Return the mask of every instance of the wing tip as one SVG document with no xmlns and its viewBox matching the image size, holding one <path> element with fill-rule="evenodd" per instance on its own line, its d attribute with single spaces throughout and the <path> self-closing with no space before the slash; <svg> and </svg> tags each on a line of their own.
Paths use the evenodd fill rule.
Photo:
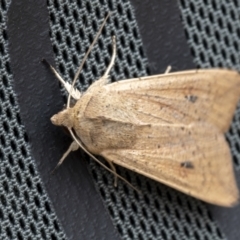
<svg viewBox="0 0 240 240">
<path fill-rule="evenodd" d="M 240 198 L 239 195 L 238 189 L 236 189 L 236 191 L 230 195 L 230 193 L 227 197 L 223 197 L 220 199 L 218 199 L 218 202 L 214 204 L 224 207 L 236 207 L 239 203 Z"/>
<path fill-rule="evenodd" d="M 239 205 L 239 199 L 240 201 L 239 192 L 238 194 L 233 200 L 230 204 L 229 207 L 234 207 L 238 205 Z"/>
</svg>

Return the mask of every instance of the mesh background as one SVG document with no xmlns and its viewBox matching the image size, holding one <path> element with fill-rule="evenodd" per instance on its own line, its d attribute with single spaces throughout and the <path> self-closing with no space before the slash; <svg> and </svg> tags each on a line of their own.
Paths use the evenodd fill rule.
<svg viewBox="0 0 240 240">
<path fill-rule="evenodd" d="M 12 85 L 13 77 L 11 71 L 11 65 L 8 53 L 8 37 L 6 25 L 7 14 L 11 1 L 2 0 L 0 4 L 0 74 L 1 78 L 0 85 L 0 113 L 1 117 L 0 126 L 0 213 L 0 239 L 16 239 L 20 240 L 27 239 L 66 239 L 63 232 L 44 189 L 33 160 L 30 155 L 30 150 L 28 137 L 21 122 L 21 116 L 16 97 Z"/>
<path fill-rule="evenodd" d="M 1 73 L 0 92 L 0 113 L 1 117 L 0 128 L 0 219 L 0 239 L 61 239 L 65 238 L 41 182 L 30 154 L 29 144 L 27 135 L 22 124 L 16 96 L 12 87 L 12 80 L 11 65 L 8 54 L 8 41 L 6 25 L 7 12 L 11 1 L 1 0 L 0 9 L 0 69 Z M 81 75 L 78 87 L 83 90 L 102 75 L 111 57 L 111 36 L 116 34 L 118 51 L 116 63 L 111 72 L 112 81 L 134 77 L 147 75 L 149 72 L 133 10 L 128 1 L 107 0 L 79 1 L 48 1 L 48 6 L 50 18 L 51 38 L 57 66 L 64 79 L 71 80 L 87 48 L 92 41 L 106 13 L 111 11 L 112 15 L 105 28 L 96 46 L 89 57 Z M 216 224 L 205 204 L 158 183 L 118 167 L 118 172 L 134 185 L 138 187 L 143 194 L 139 195 L 120 181 L 117 189 L 113 187 L 113 176 L 92 161 L 88 165 L 97 187 L 118 231 L 123 239 L 226 239 Z M 187 39 L 197 67 L 239 67 L 239 54 L 240 34 L 239 21 L 240 13 L 238 1 L 187 1 L 181 0 L 179 4 Z M 239 129 L 237 121 L 240 113 L 238 108 L 230 130 L 227 136 L 232 148 L 235 166 L 239 170 Z M 65 100 L 66 93 L 62 91 Z"/>
<path fill-rule="evenodd" d="M 117 60 L 111 72 L 112 81 L 138 76 L 143 76 L 149 74 L 146 57 L 143 52 L 142 44 L 132 7 L 128 1 L 102 0 L 100 1 L 69 2 L 55 1 L 49 1 L 48 6 L 50 18 L 51 38 L 58 70 L 65 80 L 71 81 L 78 66 L 87 48 L 91 43 L 106 13 L 111 10 L 112 14 L 96 46 L 87 61 L 79 80 L 78 89 L 85 90 L 95 80 L 101 77 L 111 57 L 111 35 L 116 35 L 117 41 Z M 118 167 L 118 172 L 135 186 L 139 188 L 143 194 L 139 195 L 120 181 L 117 188 L 113 188 L 113 176 L 107 172 L 92 161 L 89 161 L 89 167 L 103 200 L 122 239 L 226 239 L 216 224 L 205 204 L 149 179 Z M 216 25 L 212 26 L 210 19 L 206 18 L 199 22 L 193 13 L 202 14 L 196 10 L 200 4 L 203 8 L 207 7 L 209 14 L 218 18 L 225 24 L 227 16 L 219 14 L 213 7 L 209 7 L 206 1 L 181 1 L 179 5 L 188 41 L 197 66 L 210 67 L 212 62 L 217 64 L 212 66 L 226 66 L 226 60 L 210 50 L 206 51 L 204 46 L 214 43 L 217 51 L 232 48 L 229 31 L 224 35 L 229 36 L 229 48 L 224 45 L 224 40 L 220 43 L 213 38 L 209 38 L 203 34 L 199 33 L 198 26 L 216 30 Z M 234 3 L 226 5 L 228 15 L 232 7 L 236 15 L 236 7 Z M 233 28 L 237 22 L 229 21 Z M 197 43 L 194 36 L 192 32 L 197 34 L 198 38 Z M 187 19 L 193 17 L 190 26 Z M 65 99 L 67 94 L 62 90 L 63 95 Z M 236 37 L 233 29 L 232 33 Z M 233 19 L 229 16 L 228 20 Z M 237 56 L 235 60 L 237 65 Z"/>
</svg>

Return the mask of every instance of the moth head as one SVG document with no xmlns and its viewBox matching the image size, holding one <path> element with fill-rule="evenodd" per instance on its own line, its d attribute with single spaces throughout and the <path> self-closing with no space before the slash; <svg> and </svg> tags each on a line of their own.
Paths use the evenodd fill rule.
<svg viewBox="0 0 240 240">
<path fill-rule="evenodd" d="M 55 125 L 60 126 L 64 126 L 68 128 L 72 128 L 73 126 L 73 118 L 74 120 L 73 115 L 72 108 L 67 108 L 56 114 L 51 117 L 51 122 Z"/>
</svg>

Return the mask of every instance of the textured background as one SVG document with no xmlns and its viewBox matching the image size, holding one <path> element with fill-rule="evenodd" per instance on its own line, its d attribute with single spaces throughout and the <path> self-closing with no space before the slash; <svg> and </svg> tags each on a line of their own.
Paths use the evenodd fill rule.
<svg viewBox="0 0 240 240">
<path fill-rule="evenodd" d="M 51 125 L 49 118 L 64 106 L 66 94 L 48 68 L 40 62 L 44 57 L 55 66 L 66 80 L 70 82 L 86 50 L 96 33 L 106 13 L 111 11 L 112 15 L 96 46 L 87 61 L 79 80 L 78 87 L 84 90 L 103 73 L 111 57 L 111 35 L 116 34 L 118 53 L 116 63 L 111 72 L 112 81 L 163 72 L 170 63 L 174 71 L 197 67 L 228 67 L 239 69 L 240 30 L 239 26 L 240 12 L 239 1 L 184 1 L 150 0 L 146 1 L 134 0 L 128 1 L 124 0 L 62 1 L 34 2 L 30 0 L 1 0 L 0 11 L 1 34 L 0 39 L 0 68 L 1 72 L 0 93 L 1 134 L 0 167 L 1 180 L 0 191 L 0 239 L 153 239 L 237 239 L 239 232 L 238 224 L 240 207 L 226 209 L 203 203 L 130 171 L 118 168 L 119 172 L 144 193 L 139 195 L 120 181 L 117 189 L 112 186 L 113 177 L 79 151 L 71 154 L 54 176 L 50 177 L 50 173 L 72 140 L 60 129 Z M 235 169 L 239 170 L 239 118 L 239 110 L 237 110 L 230 130 L 227 136 L 232 150 Z M 239 183 L 239 172 L 236 175 Z"/>
</svg>

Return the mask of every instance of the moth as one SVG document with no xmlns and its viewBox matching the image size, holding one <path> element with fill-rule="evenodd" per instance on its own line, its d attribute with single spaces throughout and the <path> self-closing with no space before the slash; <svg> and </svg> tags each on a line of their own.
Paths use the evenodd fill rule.
<svg viewBox="0 0 240 240">
<path fill-rule="evenodd" d="M 240 96 L 240 76 L 238 72 L 232 70 L 220 69 L 192 70 L 130 79 L 109 84 L 109 73 L 113 65 L 116 54 L 116 44 L 114 39 L 112 59 L 103 77 L 93 83 L 83 94 L 64 81 L 53 67 L 51 68 L 64 85 L 69 93 L 69 98 L 74 97 L 77 101 L 73 107 L 68 107 L 51 118 L 53 124 L 67 127 L 72 134 L 73 142 L 58 164 L 62 163 L 70 151 L 77 150 L 79 146 L 92 156 L 97 155 L 104 157 L 111 166 L 111 170 L 116 175 L 114 163 L 167 185 L 191 196 L 213 204 L 229 207 L 237 204 L 239 196 L 237 185 L 235 180 L 230 150 L 224 135 L 229 128 Z M 74 79 L 75 83 L 80 71 L 79 70 Z"/>
</svg>

